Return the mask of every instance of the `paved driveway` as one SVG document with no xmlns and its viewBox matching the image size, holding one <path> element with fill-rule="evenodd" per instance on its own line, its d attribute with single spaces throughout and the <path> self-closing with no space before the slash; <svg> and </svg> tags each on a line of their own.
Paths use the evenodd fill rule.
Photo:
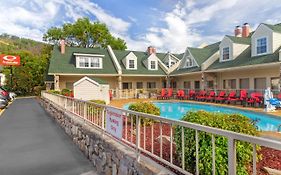
<svg viewBox="0 0 281 175">
<path fill-rule="evenodd" d="M 83 155 L 78 148 L 73 144 L 71 140 L 57 124 L 47 114 L 34 98 L 27 98 L 25 99 L 16 99 L 4 112 L 0 118 L 0 175 L 70 175 L 91 174 L 96 174 L 94 173 L 90 173 L 93 167 L 90 162 Z"/>
</svg>

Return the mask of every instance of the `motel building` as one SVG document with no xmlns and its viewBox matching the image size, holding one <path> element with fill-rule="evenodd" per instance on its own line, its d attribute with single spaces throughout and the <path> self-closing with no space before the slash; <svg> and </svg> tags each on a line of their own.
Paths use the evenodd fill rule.
<svg viewBox="0 0 281 175">
<path fill-rule="evenodd" d="M 132 51 L 128 50 L 124 51 L 114 50 L 109 46 L 105 49 L 97 48 L 84 48 L 66 47 L 63 41 L 60 46 L 55 46 L 53 50 L 46 81 L 47 89 L 61 90 L 66 88 L 73 89 L 73 84 L 84 77 L 95 78 L 107 82 L 115 98 L 127 98 L 136 97 L 136 94 L 141 94 L 145 97 L 154 93 L 159 93 L 159 89 L 170 87 L 174 89 L 204 89 L 227 90 L 234 89 L 263 90 L 267 87 L 271 87 L 275 91 L 280 91 L 281 37 L 281 24 L 272 25 L 263 23 L 258 26 L 255 31 L 250 32 L 250 25 L 246 23 L 241 26 L 236 26 L 234 35 L 227 35 L 219 42 L 208 45 L 198 48 L 187 47 L 184 53 L 158 53 L 154 47 L 148 47 L 146 51 Z"/>
</svg>

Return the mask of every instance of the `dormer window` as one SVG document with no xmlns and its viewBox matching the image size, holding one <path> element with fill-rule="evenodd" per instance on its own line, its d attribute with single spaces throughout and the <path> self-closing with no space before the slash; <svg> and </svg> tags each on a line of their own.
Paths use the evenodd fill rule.
<svg viewBox="0 0 281 175">
<path fill-rule="evenodd" d="M 191 59 L 187 59 L 186 62 L 185 68 L 189 68 L 194 66 L 193 61 Z"/>
<path fill-rule="evenodd" d="M 150 68 L 151 70 L 155 70 L 156 68 L 156 61 L 150 61 Z"/>
<path fill-rule="evenodd" d="M 230 51 L 229 47 L 224 47 L 226 48 L 223 48 L 222 60 L 225 61 L 225 60 L 229 60 L 230 58 L 230 53 L 229 49 Z"/>
<path fill-rule="evenodd" d="M 257 50 L 257 55 L 263 54 L 267 53 L 267 39 L 268 38 L 265 37 L 257 39 L 256 44 L 257 44 L 256 47 L 257 45 L 256 52 Z"/>
<path fill-rule="evenodd" d="M 128 68 L 131 69 L 135 69 L 135 60 L 129 60 Z"/>
<path fill-rule="evenodd" d="M 76 67 L 81 68 L 88 68 L 101 69 L 102 67 L 102 58 L 98 57 L 89 57 L 79 56 L 78 58 L 77 56 L 78 66 Z"/>
</svg>

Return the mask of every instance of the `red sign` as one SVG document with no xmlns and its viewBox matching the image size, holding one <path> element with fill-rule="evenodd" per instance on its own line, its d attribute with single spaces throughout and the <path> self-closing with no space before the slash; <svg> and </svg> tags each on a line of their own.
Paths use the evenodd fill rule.
<svg viewBox="0 0 281 175">
<path fill-rule="evenodd" d="M 1 56 L 0 54 L 0 65 L 7 66 L 19 66 L 20 64 L 20 56 L 6 55 L 2 54 Z"/>
</svg>

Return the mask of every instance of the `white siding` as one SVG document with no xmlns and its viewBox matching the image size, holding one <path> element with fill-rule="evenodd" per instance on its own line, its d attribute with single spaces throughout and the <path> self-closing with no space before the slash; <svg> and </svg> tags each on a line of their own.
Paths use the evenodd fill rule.
<svg viewBox="0 0 281 175">
<path fill-rule="evenodd" d="M 89 100 L 102 100 L 106 101 L 107 105 L 110 101 L 109 96 L 109 85 L 101 85 L 95 84 L 86 79 L 86 80 L 83 81 L 75 86 L 74 87 L 74 98 L 80 99 L 88 101 Z"/>
<path fill-rule="evenodd" d="M 251 50 L 252 54 L 251 52 L 252 57 L 257 56 L 257 54 L 256 43 L 257 39 L 264 37 L 268 38 L 267 39 L 267 53 L 265 54 L 269 54 L 273 53 L 274 49 L 273 51 L 273 31 L 269 28 L 263 24 L 261 24 L 256 30 L 252 36 L 251 39 L 252 47 L 251 45 Z"/>
<path fill-rule="evenodd" d="M 279 33 L 273 32 L 273 52 L 275 52 L 281 45 L 281 34 Z"/>
<path fill-rule="evenodd" d="M 220 50 L 220 62 L 228 61 L 233 59 L 233 43 L 228 37 L 224 37 L 219 46 Z M 225 47 L 229 47 L 229 60 L 223 60 L 223 48 L 227 48 Z"/>
</svg>

